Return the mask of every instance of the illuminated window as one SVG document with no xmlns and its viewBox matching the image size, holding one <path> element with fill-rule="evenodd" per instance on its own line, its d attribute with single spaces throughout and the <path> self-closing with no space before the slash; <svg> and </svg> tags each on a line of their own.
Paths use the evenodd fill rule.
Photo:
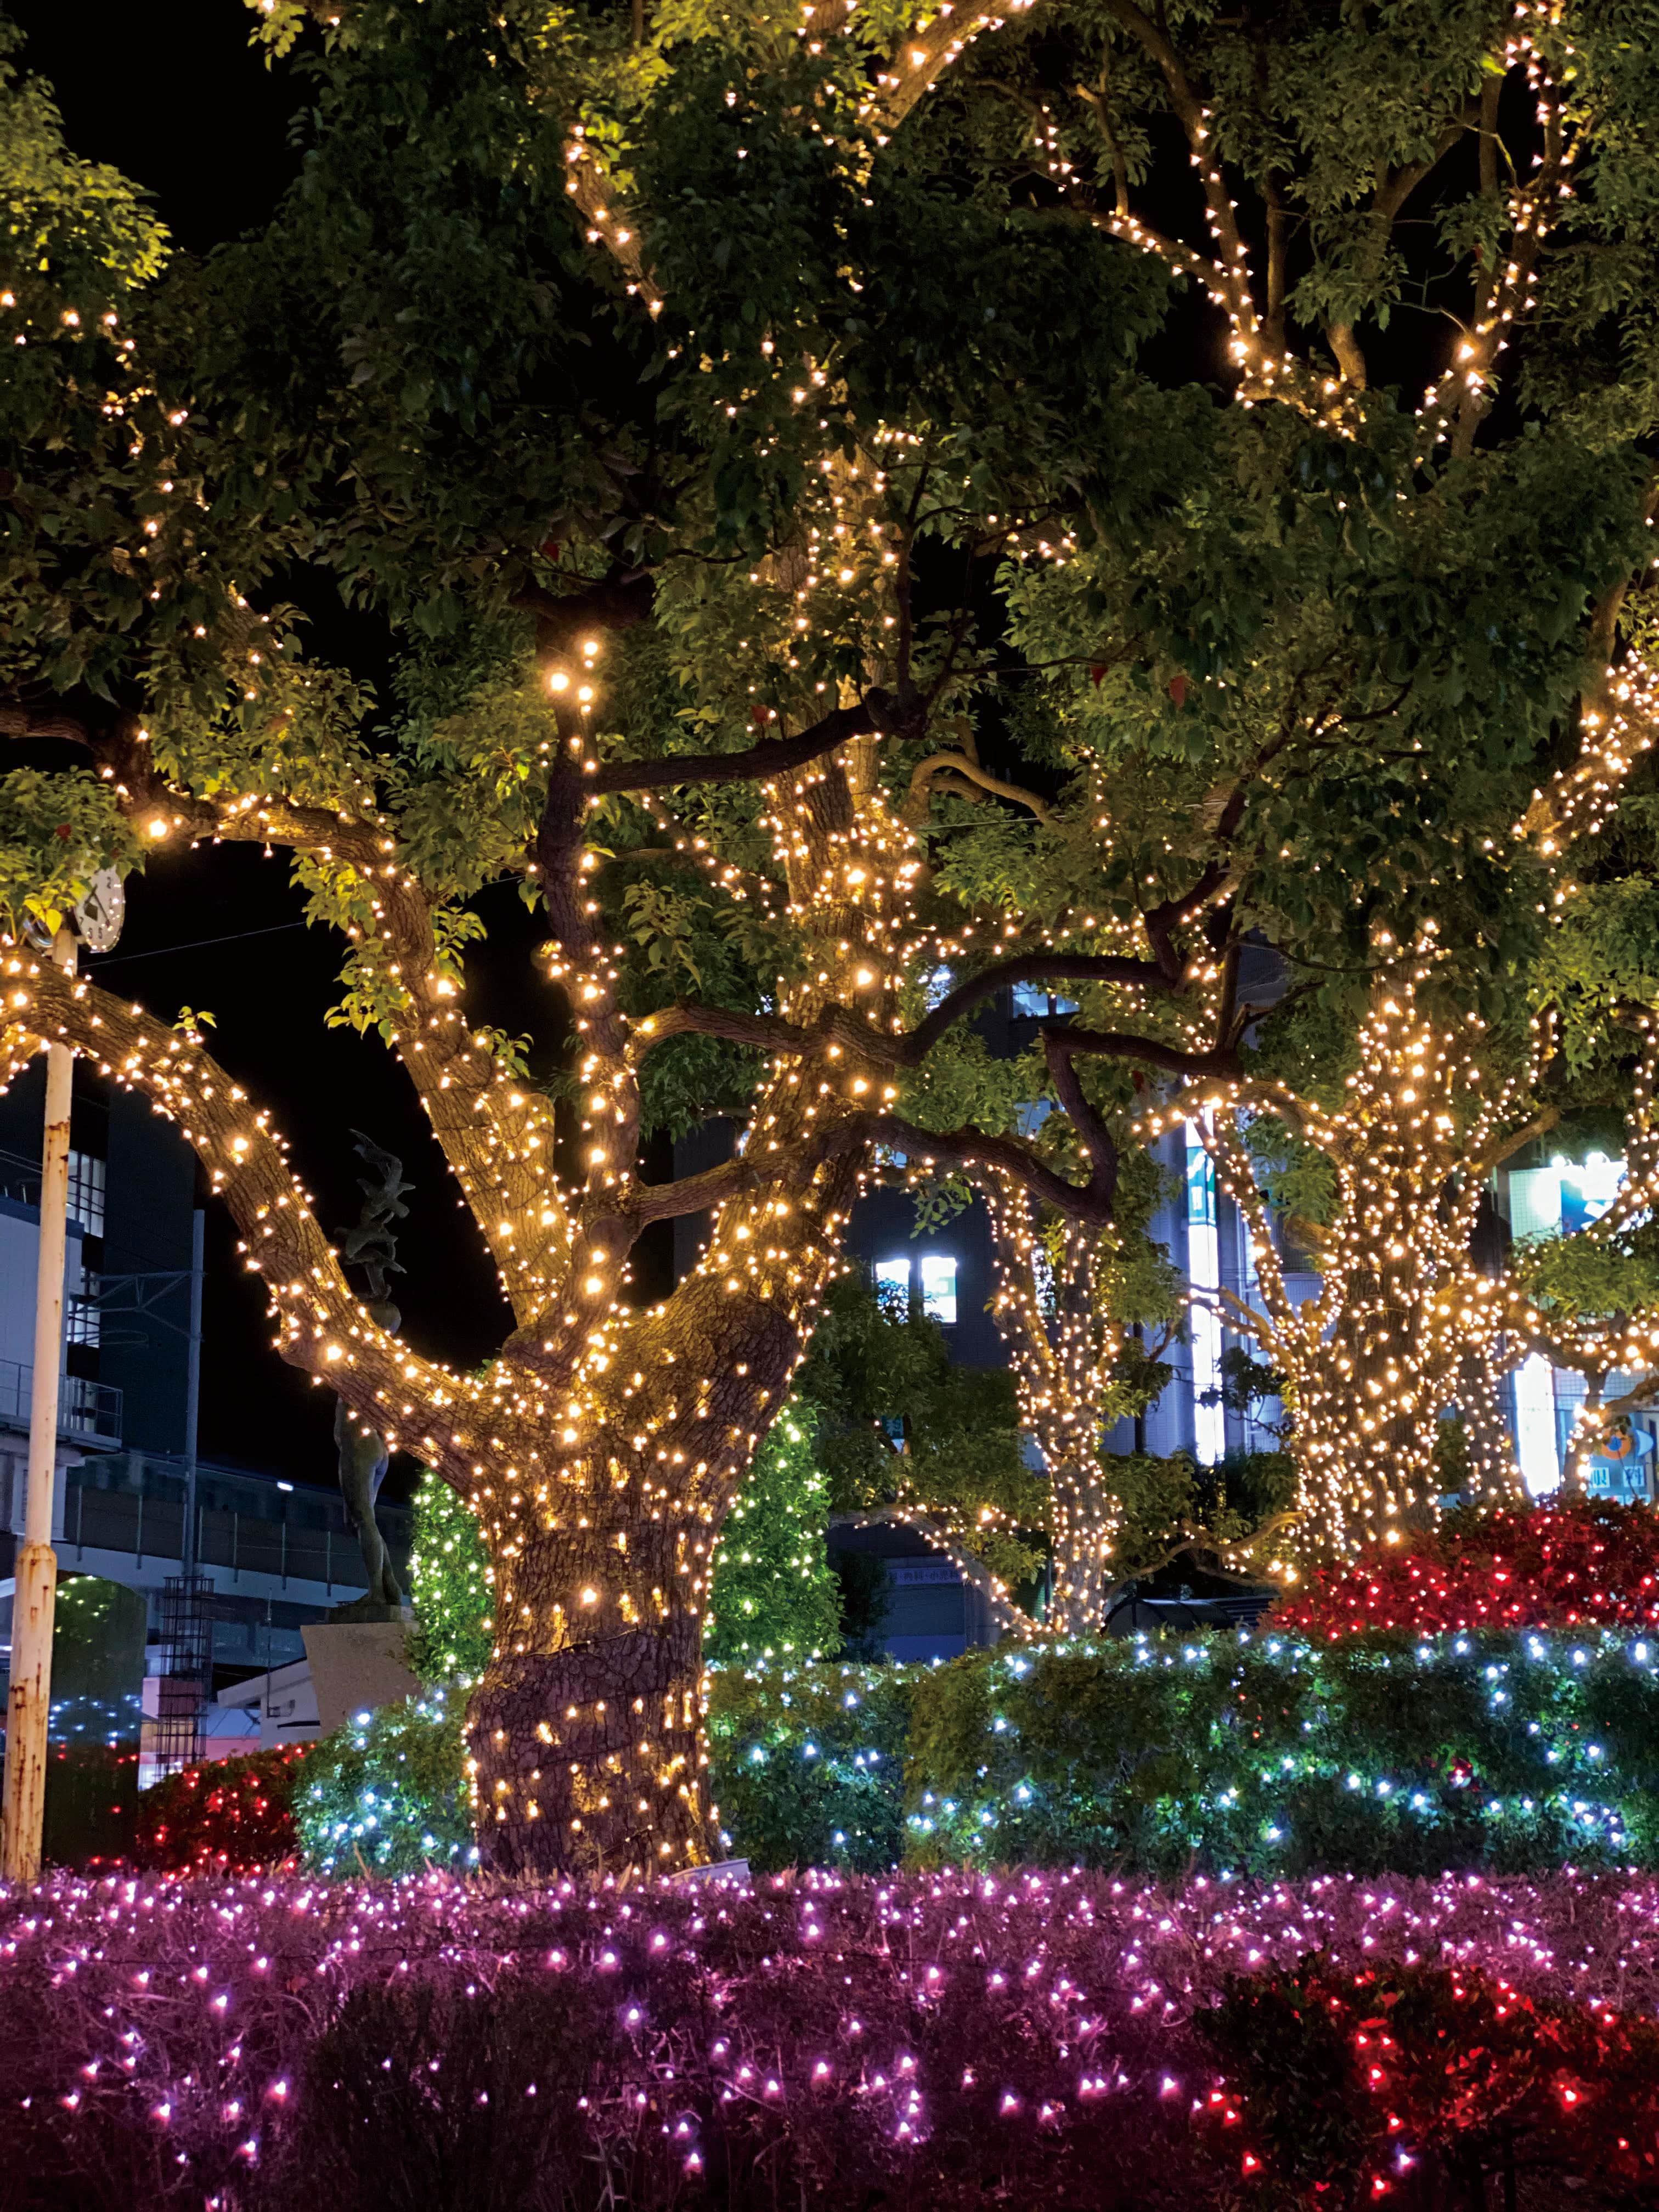
<svg viewBox="0 0 1659 2212">
<path fill-rule="evenodd" d="M 1192 1291 L 1198 1295 L 1190 1311 L 1195 1454 L 1201 1463 L 1214 1465 L 1224 1456 L 1224 1417 L 1218 1396 L 1221 1381 L 1221 1326 L 1215 1302 L 1220 1282 L 1214 1163 L 1203 1144 L 1199 1122 L 1186 1123 L 1186 1167 L 1188 1239 L 1188 1274 Z M 1207 1405 L 1201 1401 L 1208 1395 L 1215 1401 Z"/>
<path fill-rule="evenodd" d="M 1079 1002 L 1055 994 L 1041 984 L 1020 982 L 1012 986 L 1012 1012 L 1018 1018 L 1045 1018 L 1074 1013 L 1079 1010 Z"/>
<path fill-rule="evenodd" d="M 911 1267 L 909 1257 L 904 1257 L 876 1261 L 874 1268 L 875 1287 L 878 1304 L 884 1312 L 902 1317 L 908 1311 Z"/>
<path fill-rule="evenodd" d="M 1571 1163 L 1558 1154 L 1546 1167 L 1510 1172 L 1507 1180 L 1511 1231 L 1517 1243 L 1581 1230 L 1605 1212 L 1624 1182 L 1626 1166 L 1623 1159 L 1592 1151 L 1583 1163 Z"/>
<path fill-rule="evenodd" d="M 105 1233 L 106 1211 L 106 1161 L 73 1149 L 69 1155 L 68 1214 L 88 1236 L 102 1237 Z"/>
<path fill-rule="evenodd" d="M 921 1261 L 922 1302 L 925 1314 L 943 1324 L 954 1324 L 957 1317 L 957 1262 L 953 1256 L 924 1255 Z"/>
<path fill-rule="evenodd" d="M 101 1310 L 95 1296 L 70 1294 L 65 1301 L 65 1328 L 67 1343 L 96 1349 L 101 1344 Z"/>
</svg>

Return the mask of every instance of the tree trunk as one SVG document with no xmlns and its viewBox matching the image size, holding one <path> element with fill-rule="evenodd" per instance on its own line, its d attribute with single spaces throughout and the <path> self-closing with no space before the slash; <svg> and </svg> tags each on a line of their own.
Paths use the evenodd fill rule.
<svg viewBox="0 0 1659 2212">
<path fill-rule="evenodd" d="M 1101 1468 L 1078 1457 L 1074 1446 L 1069 1451 L 1038 1428 L 1038 1440 L 1048 1472 L 1054 1584 L 1046 1624 L 1056 1634 L 1069 1637 L 1097 1635 L 1104 1632 L 1103 1605 L 1113 1580 L 1111 1554 L 1115 1504 L 1107 1493 Z"/>
<path fill-rule="evenodd" d="M 501 1425 L 484 1439 L 491 1458 L 458 1484 L 480 1519 L 495 1570 L 495 1649 L 466 1717 L 468 1767 L 480 1855 L 491 1870 L 520 1878 L 635 1876 L 708 1863 L 722 1855 L 708 1788 L 701 1638 L 714 1540 L 785 1396 L 801 1346 L 801 1320 L 726 1274 L 718 1231 L 708 1260 L 681 1287 L 673 1306 L 620 1317 L 596 1357 L 554 1386 L 519 1358 L 502 1363 L 497 1407 L 545 1407 L 547 1425 Z M 789 1220 L 809 1217 L 798 1194 Z M 839 1179 L 819 1186 L 841 1200 Z"/>
<path fill-rule="evenodd" d="M 701 1614 L 680 1604 L 657 1622 L 550 1651 L 506 1650 L 494 1658 L 468 1710 L 468 1769 L 481 1855 L 491 1871 L 515 1877 L 641 1874 L 710 1863 L 721 1856 L 708 1796 L 702 1726 Z M 568 1578 L 562 1546 L 532 1547 L 516 1562 L 515 1593 L 559 1586 Z"/>
<path fill-rule="evenodd" d="M 1356 1273 L 1334 1334 L 1318 1346 L 1296 1377 L 1291 1449 L 1297 1473 L 1297 1549 L 1312 1561 L 1350 1557 L 1367 1542 L 1396 1540 L 1433 1513 L 1435 1500 L 1434 1443 L 1443 1393 L 1437 1392 L 1413 1325 L 1419 1300 L 1383 1273 Z"/>
<path fill-rule="evenodd" d="M 1527 1493 L 1518 1467 L 1502 1395 L 1502 1374 L 1494 1355 L 1485 1348 L 1464 1354 L 1457 1369 L 1456 1401 L 1466 1426 L 1472 1492 L 1480 1499 L 1508 1504 L 1526 1504 Z"/>
</svg>

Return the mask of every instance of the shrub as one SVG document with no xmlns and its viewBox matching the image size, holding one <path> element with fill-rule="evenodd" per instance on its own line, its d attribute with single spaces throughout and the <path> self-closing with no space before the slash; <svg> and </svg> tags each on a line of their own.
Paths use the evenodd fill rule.
<svg viewBox="0 0 1659 2212">
<path fill-rule="evenodd" d="M 293 1800 L 308 1746 L 293 1746 L 188 1767 L 140 1795 L 135 1859 L 138 1865 L 161 1872 L 234 1874 L 293 1865 L 299 1848 L 293 1817 Z"/>
<path fill-rule="evenodd" d="M 422 1473 L 414 1501 L 415 1533 L 410 1560 L 410 1591 L 418 1620 L 408 1642 L 410 1665 L 425 1685 L 470 1686 L 480 1679 L 489 1661 L 493 1638 L 493 1572 L 475 1514 L 452 1486 L 428 1470 Z"/>
<path fill-rule="evenodd" d="M 800 1664 L 832 1653 L 841 1643 L 838 1589 L 824 1541 L 829 1508 L 828 1482 L 816 1452 L 816 1414 L 794 1402 L 787 1404 L 763 1443 L 715 1544 L 704 1637 L 705 1656 L 714 1665 Z"/>
<path fill-rule="evenodd" d="M 982 2212 L 988 2205 L 1063 2205 L 1068 2212 L 1195 2212 L 1253 2203 L 1301 2205 L 1297 2125 L 1319 2125 L 1353 2166 L 1392 2111 L 1412 2122 L 1412 2152 L 1488 2154 L 1482 2048 L 1498 2047 L 1523 2148 L 1548 2145 L 1548 2204 L 1650 2204 L 1607 2157 L 1607 2116 L 1639 2106 L 1652 2036 L 1600 2010 L 1613 2000 L 1650 2013 L 1659 1994 L 1654 1947 L 1634 1932 L 1652 1912 L 1651 1888 L 1606 1878 L 1504 1882 L 1127 1885 L 1096 1876 L 990 1878 L 955 1873 L 883 1881 L 784 1877 L 754 1893 L 653 1882 L 635 1890 L 495 1890 L 438 1875 L 404 1881 L 63 1880 L 0 1902 L 0 2208 L 13 2212 L 492 2212 L 708 2211 Z M 1284 2017 L 1282 1981 L 1317 1946 L 1316 1988 L 1362 2021 L 1382 2010 L 1414 1951 L 1513 1984 L 1575 2072 L 1527 2071 L 1489 2013 L 1472 2009 L 1443 2048 L 1457 2073 L 1389 2081 L 1387 2106 L 1345 2049 L 1323 2077 L 1343 2112 L 1310 2111 L 1291 2056 L 1320 2023 Z M 1583 2094 L 1545 2127 L 1552 2082 Z M 1267 2169 L 1245 2180 L 1244 2148 Z"/>
<path fill-rule="evenodd" d="M 1462 1510 L 1400 1545 L 1370 1548 L 1350 1564 L 1318 1571 L 1302 1591 L 1275 1607 L 1273 1626 L 1332 1638 L 1380 1628 L 1425 1632 L 1497 1627 L 1572 1628 L 1585 1626 L 1659 1630 L 1659 1516 L 1645 1506 L 1576 1499 L 1523 1510 L 1507 1507 Z"/>
<path fill-rule="evenodd" d="M 1166 1875 L 1195 1865 L 1257 1875 L 1335 1868 L 1431 1872 L 1449 1867 L 1528 1868 L 1659 1863 L 1659 1650 L 1596 1634 L 1572 1642 L 1536 1636 L 1371 1637 L 1327 1645 L 1261 1633 L 1136 1638 L 1135 1642 L 980 1654 L 933 1673 L 915 1693 L 908 1753 L 908 1857 L 919 1863 L 1121 1865 Z"/>
<path fill-rule="evenodd" d="M 463 1763 L 462 1717 L 440 1686 L 420 1699 L 385 1706 L 322 1739 L 310 1751 L 295 1802 L 295 1820 L 306 1865 L 319 1873 L 404 1875 L 437 1867 L 470 1865 L 477 1861 Z"/>
<path fill-rule="evenodd" d="M 1396 2193 L 1425 2205 L 1459 2201 L 1484 2206 L 1488 2178 L 1500 2181 L 1510 2205 L 1524 2173 L 1530 2201 L 1614 2205 L 1651 2205 L 1659 2191 L 1659 2026 L 1520 1994 L 1507 1983 L 1461 1968 L 1392 1961 L 1357 1973 L 1316 1955 L 1291 1969 L 1231 1980 L 1219 2003 L 1194 2015 L 1200 2036 L 1223 2065 L 1224 2087 L 1211 2093 L 1206 2118 L 1249 2190 L 1244 2200 L 1267 2207 L 1352 2212 Z"/>
<path fill-rule="evenodd" d="M 903 1770 L 913 1699 L 927 1670 L 918 1668 L 849 1665 L 714 1674 L 708 1723 L 714 1793 L 726 1842 L 762 1871 L 797 1864 L 879 1873 L 898 1863 L 903 1842 Z"/>
<path fill-rule="evenodd" d="M 873 1873 L 897 1863 L 1117 1867 L 1169 1876 L 1193 1868 L 1265 1875 L 1334 1869 L 1410 1870 L 1659 1865 L 1659 1641 L 1496 1634 L 1419 1638 L 1376 1634 L 1328 1644 L 1258 1632 L 979 1651 L 941 1667 L 822 1667 L 718 1673 L 711 1678 L 710 1773 L 727 1847 L 761 1870 L 807 1863 Z M 317 1747 L 296 1812 L 307 1865 L 328 1874 L 465 1864 L 469 1850 L 459 1723 L 441 1699 L 389 1710 Z"/>
</svg>

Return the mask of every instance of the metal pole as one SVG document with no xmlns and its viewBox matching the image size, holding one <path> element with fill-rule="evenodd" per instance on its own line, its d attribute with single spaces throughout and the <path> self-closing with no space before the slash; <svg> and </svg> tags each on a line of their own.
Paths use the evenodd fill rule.
<svg viewBox="0 0 1659 2212">
<path fill-rule="evenodd" d="M 181 1540 L 181 1577 L 187 1577 L 195 1572 L 197 1549 L 197 1497 L 200 1369 L 204 1295 L 204 1212 L 199 1208 L 193 1212 L 185 1414 L 184 1525 Z"/>
<path fill-rule="evenodd" d="M 48 1048 L 40 1215 L 36 1319 L 23 1541 L 16 1554 L 3 1820 L 0 1823 L 0 1872 L 9 1882 L 27 1884 L 40 1875 L 57 1569 L 52 1533 L 63 1325 L 73 1052 L 67 1045 L 53 1043 Z M 69 975 L 76 971 L 78 944 L 66 926 L 55 936 L 52 957 Z"/>
</svg>

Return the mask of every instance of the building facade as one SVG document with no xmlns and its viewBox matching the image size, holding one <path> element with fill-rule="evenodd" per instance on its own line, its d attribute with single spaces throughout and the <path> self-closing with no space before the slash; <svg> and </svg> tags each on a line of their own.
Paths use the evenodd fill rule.
<svg viewBox="0 0 1659 2212">
<path fill-rule="evenodd" d="M 166 1584 L 179 1576 L 183 1553 L 193 1216 L 198 1201 L 195 1158 L 180 1135 L 138 1097 L 100 1079 L 79 1060 L 74 1073 L 64 1354 L 52 1526 L 61 1573 L 96 1575 L 143 1593 L 148 1609 L 149 1711 L 174 1656 L 167 1638 Z M 365 1593 L 368 1578 L 337 1490 L 306 1477 L 319 1471 L 264 1469 L 198 1461 L 194 1556 L 205 1583 L 206 1686 L 215 1688 L 302 1660 L 301 1627 Z M 9 1655 L 13 1559 L 23 1522 L 33 1347 L 44 1075 L 38 1062 L 0 1100 L 0 1659 Z M 379 1517 L 400 1574 L 406 1574 L 413 1520 L 408 1508 L 383 1504 Z"/>
</svg>

